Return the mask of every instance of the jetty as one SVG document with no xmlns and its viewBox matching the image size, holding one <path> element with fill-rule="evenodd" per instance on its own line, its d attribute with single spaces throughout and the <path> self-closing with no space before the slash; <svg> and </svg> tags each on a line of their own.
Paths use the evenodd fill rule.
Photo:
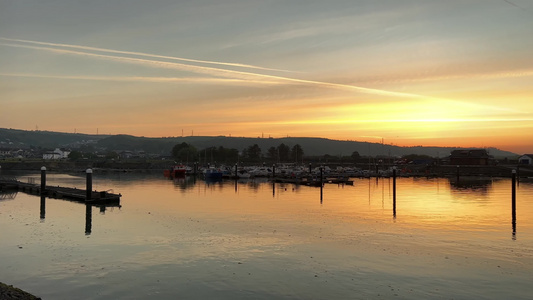
<svg viewBox="0 0 533 300">
<path fill-rule="evenodd" d="M 277 183 L 286 183 L 300 185 L 319 187 L 325 184 L 353 185 L 353 180 L 351 180 L 339 177 L 332 177 L 320 179 L 321 178 L 305 177 L 276 177 L 271 180 Z"/>
<path fill-rule="evenodd" d="M 30 182 L 23 182 L 13 178 L 0 177 L 0 191 L 4 192 L 13 191 L 17 191 L 44 196 L 52 198 L 72 200 L 88 204 L 106 205 L 119 205 L 122 194 L 116 194 L 109 191 L 100 191 L 92 190 L 92 171 L 87 169 L 87 189 L 82 189 L 67 187 L 54 186 L 46 185 L 46 168 L 41 168 L 41 184 L 37 184 Z"/>
</svg>

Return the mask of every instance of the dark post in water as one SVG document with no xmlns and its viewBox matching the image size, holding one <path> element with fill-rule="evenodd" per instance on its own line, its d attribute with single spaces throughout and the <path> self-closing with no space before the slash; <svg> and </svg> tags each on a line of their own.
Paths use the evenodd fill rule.
<svg viewBox="0 0 533 300">
<path fill-rule="evenodd" d="M 275 178 L 275 170 L 276 166 L 277 165 L 273 164 L 272 169 L 272 177 Z"/>
<path fill-rule="evenodd" d="M 320 183 L 322 187 L 323 184 L 323 166 L 321 166 L 320 169 Z"/>
<path fill-rule="evenodd" d="M 516 233 L 516 170 L 512 170 L 512 219 L 513 233 L 513 237 Z"/>
<path fill-rule="evenodd" d="M 393 167 L 393 216 L 396 217 L 396 167 Z"/>
<path fill-rule="evenodd" d="M 92 194 L 92 169 L 87 169 L 86 172 L 86 201 L 91 200 Z"/>
<path fill-rule="evenodd" d="M 45 193 L 46 187 L 46 167 L 42 166 L 44 167 L 41 167 L 41 188 L 40 193 L 43 194 Z"/>
<path fill-rule="evenodd" d="M 323 202 L 323 185 L 321 185 L 320 188 L 320 204 L 324 203 Z"/>
</svg>

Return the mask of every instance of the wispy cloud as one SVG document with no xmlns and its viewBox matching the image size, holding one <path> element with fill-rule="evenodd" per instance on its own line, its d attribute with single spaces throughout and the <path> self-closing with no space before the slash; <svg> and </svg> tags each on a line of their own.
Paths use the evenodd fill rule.
<svg viewBox="0 0 533 300">
<path fill-rule="evenodd" d="M 478 72 L 480 73 L 469 72 L 445 74 L 438 74 L 434 75 L 426 74 L 408 74 L 404 73 L 402 74 L 390 75 L 359 80 L 358 82 L 363 82 L 368 84 L 373 83 L 390 83 L 413 82 L 440 81 L 446 80 L 469 79 L 483 79 L 506 78 L 514 78 L 529 77 L 533 76 L 533 69 L 517 69 L 515 70 L 485 72 Z"/>
<path fill-rule="evenodd" d="M 63 49 L 47 47 L 26 45 L 24 44 L 0 43 L 0 45 L 12 47 L 40 50 L 56 53 L 76 55 L 114 61 L 134 64 L 158 68 L 172 69 L 186 71 L 214 76 L 236 79 L 256 81 L 267 81 L 269 84 L 276 81 L 280 84 L 298 84 L 311 85 L 321 87 L 348 90 L 356 92 L 386 96 L 407 98 L 430 99 L 431 97 L 416 94 L 399 92 L 376 89 L 344 84 L 333 83 L 280 76 L 269 75 L 265 74 L 239 71 L 217 68 L 162 61 L 128 57 L 122 56 L 115 56 Z"/>
<path fill-rule="evenodd" d="M 279 82 L 257 81 L 256 82 L 248 80 L 234 79 L 203 77 L 155 77 L 133 76 L 79 76 L 59 75 L 43 74 L 15 73 L 0 73 L 0 76 L 11 77 L 40 78 L 54 79 L 81 80 L 108 81 L 137 82 L 149 82 L 172 83 L 216 83 L 233 84 L 231 83 L 240 84 L 252 83 L 269 84 L 279 84 Z"/>
<path fill-rule="evenodd" d="M 155 58 L 164 59 L 174 60 L 198 63 L 210 64 L 228 66 L 272 71 L 291 72 L 291 71 L 279 69 L 262 67 L 253 65 L 235 63 L 201 60 L 159 55 L 140 52 L 126 51 L 102 48 L 85 46 L 79 45 L 65 44 L 45 42 L 26 40 L 20 39 L 15 39 L 0 37 L 1 40 L 39 45 L 43 45 L 50 46 L 68 48 L 95 51 L 111 53 L 132 55 Z"/>
</svg>

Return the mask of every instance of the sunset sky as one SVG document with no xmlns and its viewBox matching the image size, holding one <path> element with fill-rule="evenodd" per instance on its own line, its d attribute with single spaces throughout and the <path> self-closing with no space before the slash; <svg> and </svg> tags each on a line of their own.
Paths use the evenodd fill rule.
<svg viewBox="0 0 533 300">
<path fill-rule="evenodd" d="M 153 0 L 82 1 L 78 0 L 0 0 L 0 127 L 6 128 L 99 134 L 127 134 L 152 137 L 192 135 L 217 135 L 255 137 L 323 137 L 332 139 L 366 141 L 405 146 L 495 147 L 517 153 L 533 153 L 533 1 L 529 0 L 404 0 L 288 1 L 266 0 L 189 1 Z"/>
</svg>

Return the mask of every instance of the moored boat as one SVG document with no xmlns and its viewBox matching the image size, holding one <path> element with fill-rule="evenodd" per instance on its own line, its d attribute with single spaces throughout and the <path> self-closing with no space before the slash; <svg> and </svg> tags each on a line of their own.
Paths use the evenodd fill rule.
<svg viewBox="0 0 533 300">
<path fill-rule="evenodd" d="M 189 168 L 186 166 L 182 164 L 180 164 L 174 166 L 168 170 L 166 170 L 164 171 L 164 175 L 167 177 L 184 177 L 186 174 Z"/>
<path fill-rule="evenodd" d="M 218 179 L 222 179 L 223 173 L 223 172 L 221 169 L 213 167 L 208 167 L 210 168 L 206 168 L 203 173 L 206 180 L 207 179 L 211 179 L 209 180 Z"/>
</svg>

